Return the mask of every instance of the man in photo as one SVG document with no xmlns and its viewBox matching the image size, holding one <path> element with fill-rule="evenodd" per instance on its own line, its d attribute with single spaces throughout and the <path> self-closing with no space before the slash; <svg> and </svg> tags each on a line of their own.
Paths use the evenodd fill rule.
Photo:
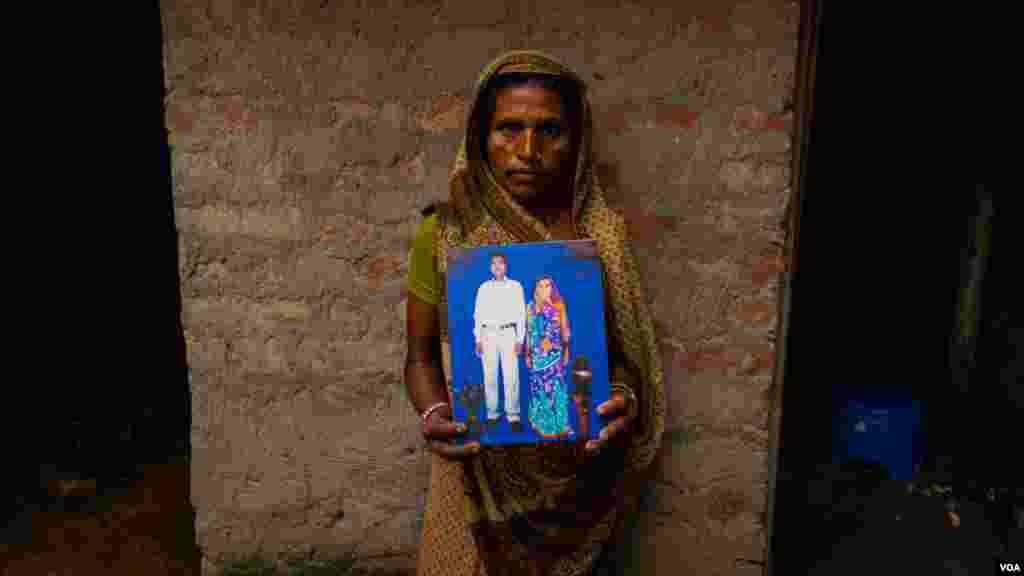
<svg viewBox="0 0 1024 576">
<path fill-rule="evenodd" d="M 498 410 L 498 368 L 500 363 L 504 387 L 504 409 L 506 417 L 514 433 L 521 430 L 520 413 L 518 355 L 522 354 L 525 335 L 526 306 L 523 287 L 519 282 L 506 276 L 507 260 L 503 254 L 497 253 L 491 256 L 490 267 L 494 279 L 485 281 L 477 290 L 474 315 L 475 352 L 482 359 L 488 426 L 496 425 L 500 417 Z"/>
</svg>

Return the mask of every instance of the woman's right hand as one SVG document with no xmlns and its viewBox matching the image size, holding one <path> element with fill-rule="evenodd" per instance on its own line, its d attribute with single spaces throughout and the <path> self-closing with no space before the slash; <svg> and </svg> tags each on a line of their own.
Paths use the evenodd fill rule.
<svg viewBox="0 0 1024 576">
<path fill-rule="evenodd" d="M 461 461 L 469 458 L 477 454 L 482 446 L 477 442 L 473 442 L 462 445 L 455 444 L 454 440 L 466 432 L 465 424 L 456 423 L 451 420 L 450 408 L 445 407 L 434 411 L 423 425 L 423 434 L 431 451 L 449 460 Z"/>
</svg>

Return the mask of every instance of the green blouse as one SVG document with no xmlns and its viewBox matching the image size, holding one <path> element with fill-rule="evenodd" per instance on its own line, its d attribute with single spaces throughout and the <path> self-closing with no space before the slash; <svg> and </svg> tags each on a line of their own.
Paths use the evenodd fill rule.
<svg viewBox="0 0 1024 576">
<path fill-rule="evenodd" d="M 437 216 L 436 212 L 428 215 L 419 223 L 414 232 L 409 255 L 409 269 L 407 281 L 408 290 L 425 302 L 437 306 L 440 301 L 440 281 L 435 252 L 434 238 Z"/>
</svg>

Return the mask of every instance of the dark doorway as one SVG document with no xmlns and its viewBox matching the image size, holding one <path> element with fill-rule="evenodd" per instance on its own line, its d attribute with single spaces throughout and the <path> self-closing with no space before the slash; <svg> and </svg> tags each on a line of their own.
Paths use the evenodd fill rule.
<svg viewBox="0 0 1024 576">
<path fill-rule="evenodd" d="M 115 13 L 99 19 L 103 7 L 89 6 L 89 26 L 78 26 L 84 37 L 70 49 L 54 49 L 54 61 L 40 67 L 59 80 L 60 105 L 54 110 L 80 134 L 103 135 L 78 149 L 82 169 L 72 169 L 65 163 L 51 172 L 65 172 L 82 181 L 62 186 L 48 181 L 48 187 L 63 191 L 57 203 L 83 230 L 62 230 L 69 249 L 54 266 L 74 316 L 55 327 L 45 322 L 34 341 L 47 376 L 18 383 L 29 398 L 11 405 L 4 422 L 13 453 L 5 469 L 5 498 L 0 504 L 0 554 L 5 574 L 105 573 L 110 574 L 200 574 L 200 561 L 190 489 L 191 394 L 187 374 L 178 271 L 178 241 L 175 228 L 164 105 L 163 28 L 159 1 L 144 2 L 116 6 Z M 71 207 L 75 197 L 87 197 L 89 213 Z M 104 212 L 110 219 L 101 221 L 93 212 Z M 33 291 L 46 283 L 35 281 Z"/>
<path fill-rule="evenodd" d="M 935 161 L 930 133 L 909 112 L 932 88 L 907 79 L 906 59 L 894 58 L 903 37 L 873 36 L 876 48 L 857 52 L 856 65 L 874 79 L 868 85 L 851 80 L 852 62 L 823 54 L 824 19 L 819 2 L 818 9 L 815 82 L 812 123 L 807 127 L 796 262 L 792 276 L 783 370 L 782 417 L 771 529 L 771 575 L 896 573 L 988 574 L 996 558 L 1010 554 L 1015 543 L 1014 488 L 1023 485 L 1019 478 L 1007 478 L 1014 422 L 1021 422 L 1021 351 L 1013 327 L 1024 324 L 1011 294 L 1024 294 L 1015 272 L 1006 216 L 994 201 L 986 271 L 979 285 L 980 306 L 967 390 L 958 384 L 954 344 L 963 292 L 965 260 L 973 255 L 972 238 L 984 198 L 993 196 L 981 186 L 947 181 Z M 916 446 L 907 465 L 883 458 L 846 458 L 833 432 L 844 422 L 836 406 L 857 395 L 906 401 L 920 407 Z M 834 97 L 824 100 L 825 77 Z M 897 471 L 912 470 L 909 480 Z"/>
</svg>

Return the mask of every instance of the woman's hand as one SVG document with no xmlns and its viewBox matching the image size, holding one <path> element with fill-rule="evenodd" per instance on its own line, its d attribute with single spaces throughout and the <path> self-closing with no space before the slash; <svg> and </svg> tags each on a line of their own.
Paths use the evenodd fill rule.
<svg viewBox="0 0 1024 576">
<path fill-rule="evenodd" d="M 466 429 L 465 425 L 456 423 L 451 420 L 450 408 L 446 406 L 432 413 L 423 425 L 423 434 L 431 451 L 447 459 L 457 461 L 469 458 L 477 454 L 480 449 L 480 445 L 477 441 L 463 445 L 456 445 L 453 440 L 465 433 Z"/>
<path fill-rule="evenodd" d="M 477 442 L 458 447 L 452 440 L 465 432 L 465 428 L 452 422 L 450 386 L 445 384 L 438 306 L 422 300 L 410 291 L 407 303 L 407 356 L 405 370 L 405 386 L 412 404 L 419 414 L 429 406 L 434 406 L 437 402 L 447 400 L 448 404 L 442 405 L 430 413 L 426 421 L 420 420 L 421 430 L 430 450 L 447 459 L 461 459 L 475 454 L 480 447 Z M 475 348 L 478 355 L 482 352 L 482 345 L 477 341 Z"/>
<path fill-rule="evenodd" d="M 614 391 L 609 400 L 598 406 L 597 411 L 600 416 L 617 416 L 599 434 L 599 439 L 588 441 L 585 448 L 588 452 L 597 452 L 612 440 L 628 430 L 635 418 L 635 406 L 629 406 L 635 399 L 620 391 Z"/>
</svg>

